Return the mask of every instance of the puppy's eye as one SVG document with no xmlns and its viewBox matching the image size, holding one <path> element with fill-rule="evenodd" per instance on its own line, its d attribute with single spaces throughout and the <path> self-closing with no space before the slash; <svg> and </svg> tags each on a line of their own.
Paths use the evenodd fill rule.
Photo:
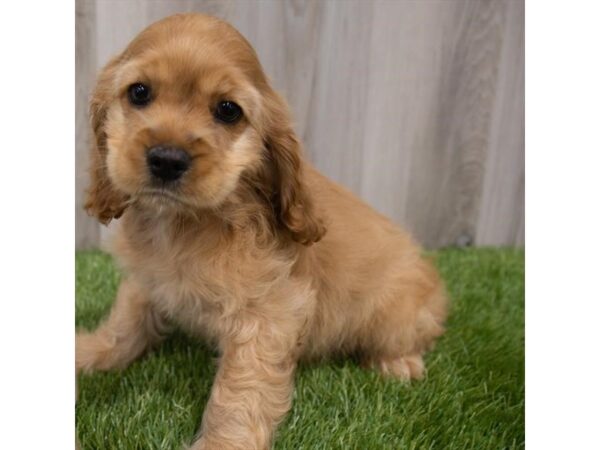
<svg viewBox="0 0 600 450">
<path fill-rule="evenodd" d="M 148 104 L 151 100 L 151 91 L 150 87 L 144 84 L 140 83 L 135 83 L 130 85 L 128 89 L 128 94 L 129 100 L 133 105 L 138 106 L 144 106 Z"/>
<path fill-rule="evenodd" d="M 223 122 L 228 124 L 232 124 L 236 122 L 241 118 L 243 113 L 241 107 L 235 103 L 231 101 L 222 101 L 217 104 L 214 114 L 215 118 Z"/>
</svg>

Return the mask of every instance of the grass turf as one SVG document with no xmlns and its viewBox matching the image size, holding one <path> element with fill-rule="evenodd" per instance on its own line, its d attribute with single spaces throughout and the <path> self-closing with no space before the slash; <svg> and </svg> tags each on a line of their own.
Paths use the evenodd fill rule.
<svg viewBox="0 0 600 450">
<path fill-rule="evenodd" d="M 275 449 L 505 449 L 524 448 L 524 251 L 509 249 L 443 250 L 435 254 L 438 266 L 447 284 L 452 302 L 446 333 L 426 359 L 429 374 L 425 380 L 407 385 L 361 369 L 352 361 L 341 361 L 301 367 L 298 372 L 292 410 L 276 434 Z M 177 333 L 160 347 L 122 372 L 102 373 L 80 376 L 77 412 L 77 433 L 83 449 L 177 449 L 190 442 L 199 424 L 215 372 L 214 354 L 201 344 Z M 94 328 L 108 312 L 120 278 L 109 256 L 98 252 L 81 252 L 76 255 L 76 327 Z"/>
</svg>

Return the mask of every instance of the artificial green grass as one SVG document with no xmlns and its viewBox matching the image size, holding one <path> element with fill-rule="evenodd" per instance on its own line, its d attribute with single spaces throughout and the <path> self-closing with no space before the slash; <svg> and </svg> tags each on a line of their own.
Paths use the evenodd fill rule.
<svg viewBox="0 0 600 450">
<path fill-rule="evenodd" d="M 507 449 L 524 448 L 524 250 L 496 249 L 441 250 L 434 255 L 452 299 L 451 310 L 446 333 L 426 359 L 429 374 L 425 380 L 408 384 L 382 378 L 373 372 L 363 370 L 350 360 L 301 367 L 298 372 L 292 410 L 277 432 L 275 449 Z M 80 376 L 77 411 L 77 433 L 83 450 L 120 449 L 177 449 L 190 442 L 198 427 L 215 372 L 214 353 L 196 341 L 177 333 L 154 352 L 149 354 L 124 371 Z M 76 257 L 76 327 L 94 328 L 109 310 L 120 278 L 110 257 L 99 252 L 79 252 Z"/>
</svg>

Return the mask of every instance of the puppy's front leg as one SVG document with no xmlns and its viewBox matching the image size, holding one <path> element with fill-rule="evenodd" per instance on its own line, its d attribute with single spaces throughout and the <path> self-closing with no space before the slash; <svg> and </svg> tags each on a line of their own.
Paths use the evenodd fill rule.
<svg viewBox="0 0 600 450">
<path fill-rule="evenodd" d="M 201 438 L 192 446 L 192 450 L 223 450 L 230 449 L 261 450 L 270 448 L 272 436 L 276 426 L 290 408 L 296 362 L 288 343 L 290 336 L 272 329 L 273 324 L 269 324 L 270 330 L 259 325 L 251 332 L 254 336 L 239 336 L 226 344 L 203 419 L 201 430 Z"/>
<path fill-rule="evenodd" d="M 150 303 L 147 295 L 140 285 L 132 279 L 125 279 L 120 286 L 117 297 L 109 316 L 95 332 L 78 332 L 76 336 L 76 372 L 99 370 L 109 370 L 115 368 L 124 368 L 140 355 L 151 345 L 159 342 L 163 338 L 167 325 Z"/>
</svg>

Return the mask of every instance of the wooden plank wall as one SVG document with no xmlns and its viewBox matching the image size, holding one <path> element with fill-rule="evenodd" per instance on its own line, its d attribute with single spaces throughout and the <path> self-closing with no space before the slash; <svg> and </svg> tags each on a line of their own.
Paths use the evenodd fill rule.
<svg viewBox="0 0 600 450">
<path fill-rule="evenodd" d="M 78 0 L 76 37 L 77 95 L 77 248 L 96 247 L 106 232 L 81 212 L 81 194 L 86 184 L 87 147 L 86 102 L 97 71 L 146 25 L 175 12 L 198 11 L 222 17 L 238 28 L 254 45 L 265 68 L 277 88 L 287 97 L 309 157 L 322 172 L 351 189 L 381 212 L 407 227 L 428 249 L 452 245 L 524 245 L 524 0 L 299 0 L 279 1 L 225 0 Z"/>
</svg>

